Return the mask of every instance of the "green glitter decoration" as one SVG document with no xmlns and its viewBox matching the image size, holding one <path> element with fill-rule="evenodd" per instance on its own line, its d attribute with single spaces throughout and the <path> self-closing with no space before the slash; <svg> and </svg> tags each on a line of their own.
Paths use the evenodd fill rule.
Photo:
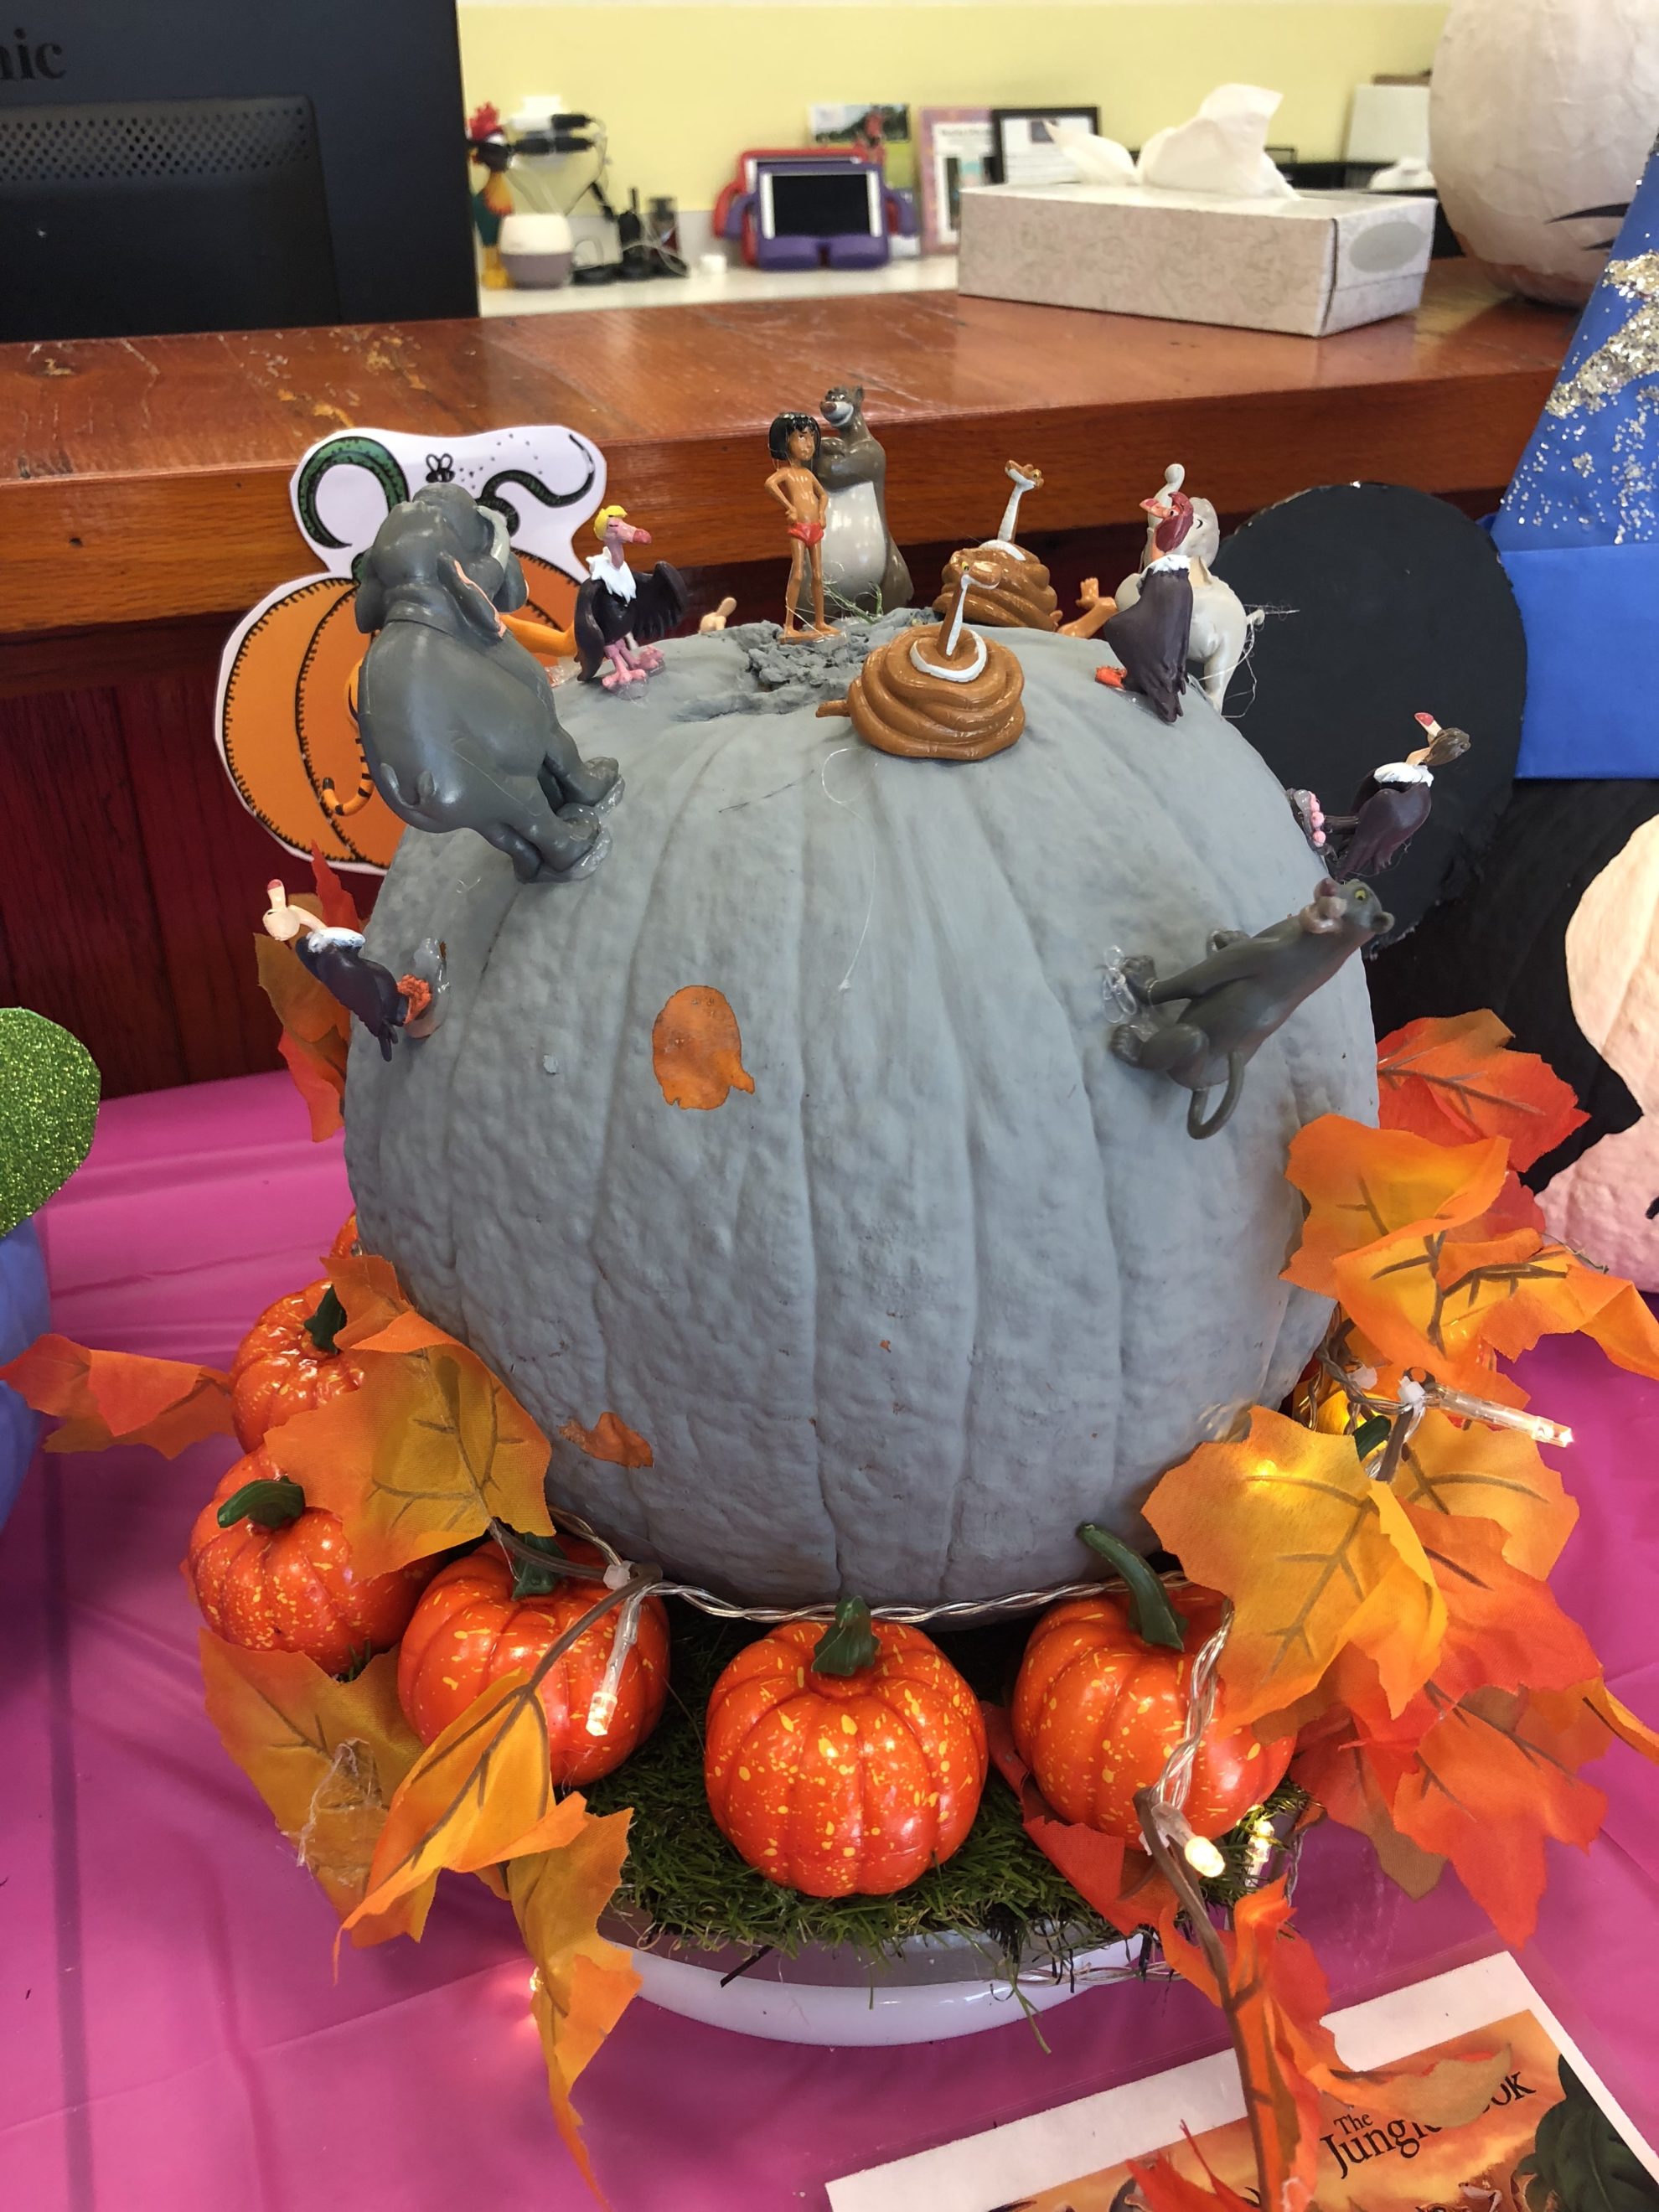
<svg viewBox="0 0 1659 2212">
<path fill-rule="evenodd" d="M 94 1135 L 100 1088 L 99 1070 L 84 1045 L 57 1024 L 26 1008 L 0 1007 L 0 1236 L 8 1235 L 58 1190 L 85 1158 Z"/>
</svg>

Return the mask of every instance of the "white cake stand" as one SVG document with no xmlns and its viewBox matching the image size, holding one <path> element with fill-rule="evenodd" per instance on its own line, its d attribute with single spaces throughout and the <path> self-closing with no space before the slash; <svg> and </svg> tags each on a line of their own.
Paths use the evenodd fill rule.
<svg viewBox="0 0 1659 2212">
<path fill-rule="evenodd" d="M 912 1939 L 897 1958 L 872 1958 L 848 1948 L 807 1949 L 793 1960 L 774 1952 L 745 1966 L 750 1954 L 738 1946 L 709 1952 L 678 1948 L 641 1949 L 632 1929 L 611 1922 L 604 1931 L 630 1946 L 646 2000 L 684 2017 L 763 2039 L 821 2046 L 892 2046 L 945 2040 L 982 2032 L 1060 2005 L 1081 1990 L 1133 1967 L 1136 1948 L 1121 1941 L 1079 1953 L 1064 1972 L 1040 1955 L 1026 1961 L 1015 1980 L 990 1945 L 949 1936 Z"/>
</svg>

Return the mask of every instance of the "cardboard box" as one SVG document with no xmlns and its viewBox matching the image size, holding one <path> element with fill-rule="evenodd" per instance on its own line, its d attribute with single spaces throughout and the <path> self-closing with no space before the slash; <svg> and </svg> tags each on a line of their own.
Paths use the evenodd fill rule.
<svg viewBox="0 0 1659 2212">
<path fill-rule="evenodd" d="M 961 198 L 958 285 L 962 293 L 1142 316 L 1321 336 L 1416 308 L 1433 242 L 1433 199 L 1314 191 L 1292 198 L 1243 200 L 1133 186 L 1013 185 L 969 189 Z"/>
</svg>

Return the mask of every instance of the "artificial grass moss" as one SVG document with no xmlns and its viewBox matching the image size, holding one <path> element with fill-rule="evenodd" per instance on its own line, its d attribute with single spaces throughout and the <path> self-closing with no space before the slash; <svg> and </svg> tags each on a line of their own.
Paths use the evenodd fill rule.
<svg viewBox="0 0 1659 2212">
<path fill-rule="evenodd" d="M 621 1768 L 585 1792 L 594 1812 L 634 1809 L 617 1907 L 658 1937 L 710 1949 L 732 1945 L 794 1954 L 808 1945 L 853 1945 L 870 1953 L 891 1952 L 912 1936 L 948 1935 L 970 1938 L 996 1954 L 998 1964 L 1042 1955 L 1064 1964 L 1077 1952 L 1113 1940 L 1119 1933 L 1092 1911 L 1024 1834 L 1018 1799 L 993 1770 L 969 1837 L 954 1856 L 894 1897 L 817 1899 L 772 1883 L 746 1866 L 719 1832 L 708 1808 L 702 1778 L 702 1721 L 709 1692 L 724 1665 L 758 1632 L 750 1626 L 717 1620 L 671 1600 L 672 1677 L 667 1705 L 654 1735 Z M 937 1638 L 979 1695 L 1000 1701 L 1009 1693 L 1030 1624 L 1021 1620 Z"/>
</svg>

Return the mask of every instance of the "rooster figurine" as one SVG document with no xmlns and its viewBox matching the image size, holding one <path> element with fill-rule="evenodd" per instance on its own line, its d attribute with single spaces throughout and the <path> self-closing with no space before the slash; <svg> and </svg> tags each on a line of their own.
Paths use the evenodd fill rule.
<svg viewBox="0 0 1659 2212">
<path fill-rule="evenodd" d="M 1181 714 L 1194 607 L 1189 556 L 1182 550 L 1194 521 L 1192 502 L 1182 490 L 1168 488 L 1141 505 L 1154 519 L 1151 558 L 1141 573 L 1139 597 L 1106 620 L 1099 633 L 1122 665 L 1121 669 L 1106 665 L 1096 671 L 1098 682 L 1139 692 L 1163 720 L 1172 725 Z"/>
<path fill-rule="evenodd" d="M 607 690 L 644 680 L 663 665 L 654 641 L 667 635 L 685 617 L 689 591 L 679 572 L 666 562 L 658 562 L 650 570 L 637 575 L 628 564 L 625 550 L 629 544 L 649 544 L 650 532 L 627 521 L 625 508 L 611 504 L 600 509 L 592 525 L 605 550 L 589 559 L 589 575 L 578 592 L 574 626 L 577 656 L 583 681 L 599 679 Z"/>
<path fill-rule="evenodd" d="M 506 174 L 514 155 L 502 131 L 498 110 L 487 103 L 476 111 L 468 122 L 468 157 L 483 171 L 483 185 L 471 196 L 474 219 L 482 249 L 481 283 L 487 289 L 508 289 L 512 281 L 501 261 L 499 242 L 502 219 L 514 211 L 514 203 Z"/>
</svg>

